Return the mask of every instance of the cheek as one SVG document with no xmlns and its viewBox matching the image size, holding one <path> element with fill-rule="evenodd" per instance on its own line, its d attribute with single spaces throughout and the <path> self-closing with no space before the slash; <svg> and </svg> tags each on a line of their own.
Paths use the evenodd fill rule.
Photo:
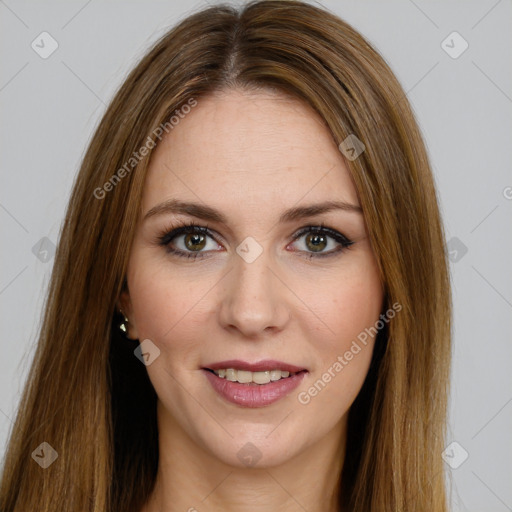
<svg viewBox="0 0 512 512">
<path fill-rule="evenodd" d="M 303 291 L 308 297 L 308 302 L 316 315 L 318 327 L 324 335 L 318 341 L 333 349 L 342 350 L 366 328 L 378 321 L 383 303 L 383 292 L 377 268 L 372 259 L 367 257 L 339 272 L 334 275 L 327 275 L 320 279 L 315 286 Z"/>
<path fill-rule="evenodd" d="M 313 339 L 319 364 L 315 369 L 314 380 L 321 379 L 316 388 L 316 394 L 324 396 L 317 402 L 326 404 L 335 397 L 341 399 L 338 403 L 341 408 L 349 405 L 359 391 L 365 378 L 371 361 L 375 340 L 375 332 L 374 328 L 379 320 L 383 303 L 383 293 L 377 268 L 372 261 L 367 261 L 366 264 L 352 268 L 341 277 L 325 280 L 322 292 L 310 297 L 311 308 L 315 313 L 314 330 L 310 326 L 309 331 L 314 332 Z M 323 393 L 324 387 L 329 389 Z M 315 395 L 315 390 L 311 391 Z"/>
<path fill-rule="evenodd" d="M 358 279 L 353 282 L 347 283 L 337 294 L 333 291 L 332 297 L 335 297 L 328 306 L 328 314 L 332 328 L 336 336 L 340 350 L 347 350 L 351 341 L 356 339 L 367 328 L 374 325 L 378 321 L 382 306 L 382 294 L 379 285 L 364 279 Z"/>
<path fill-rule="evenodd" d="M 193 278 L 185 272 L 169 272 L 169 263 L 164 260 L 146 257 L 142 251 L 132 259 L 128 275 L 133 315 L 140 340 L 150 339 L 163 351 L 180 355 L 180 366 L 187 367 L 188 353 L 191 357 L 204 336 L 205 312 L 208 301 L 207 293 L 216 282 L 211 275 L 202 277 L 197 275 Z"/>
</svg>

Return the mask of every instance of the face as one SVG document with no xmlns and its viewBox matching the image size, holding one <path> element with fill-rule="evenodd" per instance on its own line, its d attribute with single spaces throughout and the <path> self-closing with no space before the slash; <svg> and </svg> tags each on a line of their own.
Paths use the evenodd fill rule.
<svg viewBox="0 0 512 512">
<path fill-rule="evenodd" d="M 124 292 L 119 303 L 129 320 L 129 336 L 140 340 L 149 356 L 146 368 L 158 396 L 159 427 L 185 433 L 209 457 L 234 466 L 242 466 L 246 443 L 252 443 L 259 452 L 258 468 L 282 464 L 334 432 L 343 433 L 348 411 L 367 375 L 374 344 L 372 336 L 361 343 L 361 333 L 378 322 L 384 298 L 380 276 L 354 186 L 342 156 L 323 122 L 308 106 L 277 93 L 233 90 L 199 98 L 195 107 L 175 125 L 153 152 L 143 192 L 141 220 L 135 236 L 127 272 L 128 292 Z M 209 370 L 219 369 L 230 369 L 223 378 Z M 295 376 L 275 371 L 291 366 Z M 326 202 L 337 203 L 335 208 L 325 208 Z M 273 361 L 259 366 L 250 363 Z"/>
</svg>

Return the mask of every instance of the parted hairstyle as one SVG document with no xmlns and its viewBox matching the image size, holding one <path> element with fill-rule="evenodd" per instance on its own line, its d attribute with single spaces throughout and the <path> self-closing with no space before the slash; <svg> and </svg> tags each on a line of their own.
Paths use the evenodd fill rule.
<svg viewBox="0 0 512 512">
<path fill-rule="evenodd" d="M 354 28 L 326 9 L 293 0 L 254 1 L 238 8 L 223 4 L 203 9 L 188 16 L 157 41 L 125 79 L 106 110 L 88 146 L 73 188 L 61 230 L 35 353 L 8 442 L 0 486 L 0 509 L 4 512 L 139 512 L 154 487 L 158 463 L 158 436 L 156 418 L 156 395 L 144 367 L 132 352 L 136 346 L 119 335 L 116 303 L 125 284 L 125 274 L 135 231 L 141 212 L 141 199 L 148 164 L 161 126 L 167 126 L 175 111 L 212 92 L 232 88 L 251 90 L 276 89 L 308 104 L 322 117 L 337 145 L 353 134 L 366 146 L 357 159 L 345 159 L 358 194 L 385 290 L 385 310 L 397 301 L 403 308 L 377 336 L 368 376 L 349 412 L 346 455 L 339 488 L 339 505 L 344 512 L 447 512 L 445 478 L 441 455 L 444 445 L 450 360 L 451 296 L 443 229 L 434 182 L 425 145 L 406 95 L 384 59 Z M 44 441 L 59 453 L 55 462 L 43 470 L 30 455 Z M 126 164 L 143 145 L 149 147 L 145 154 L 127 168 Z"/>
</svg>

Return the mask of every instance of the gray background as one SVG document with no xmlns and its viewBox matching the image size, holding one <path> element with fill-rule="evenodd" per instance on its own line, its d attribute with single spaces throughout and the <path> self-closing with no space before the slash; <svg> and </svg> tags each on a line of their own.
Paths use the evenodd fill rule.
<svg viewBox="0 0 512 512">
<path fill-rule="evenodd" d="M 512 123 L 512 2 L 505 0 L 451 2 L 404 0 L 383 2 L 329 1 L 321 2 L 362 32 L 384 56 L 400 80 L 415 111 L 430 152 L 452 259 L 451 272 L 454 291 L 454 351 L 448 444 L 455 442 L 444 454 L 453 489 L 452 510 L 498 512 L 512 509 L 512 350 L 509 334 L 512 330 L 512 276 L 509 270 L 512 252 L 510 225 L 512 209 L 512 177 L 510 159 Z M 151 43 L 173 24 L 207 2 L 183 2 L 177 5 L 168 1 L 132 2 L 68 1 L 64 3 L 0 0 L 1 72 L 0 76 L 1 146 L 0 224 L 2 244 L 0 274 L 0 296 L 2 355 L 0 362 L 0 439 L 2 453 L 34 350 L 44 295 L 52 266 L 53 252 L 70 189 L 88 141 L 113 92 Z M 45 30 L 60 46 L 50 57 L 43 59 L 30 45 Z M 452 37 L 441 43 L 455 30 L 470 44 L 466 51 L 454 59 L 446 51 L 459 52 L 462 41 Z"/>
</svg>

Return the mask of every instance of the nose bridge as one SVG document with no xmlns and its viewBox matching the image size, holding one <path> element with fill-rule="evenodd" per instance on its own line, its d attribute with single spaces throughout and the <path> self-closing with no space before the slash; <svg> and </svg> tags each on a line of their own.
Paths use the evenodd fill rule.
<svg viewBox="0 0 512 512">
<path fill-rule="evenodd" d="M 269 248 L 257 242 L 254 238 L 248 237 L 236 248 L 236 252 L 233 256 L 233 270 L 229 274 L 229 283 L 225 290 L 225 294 L 222 300 L 220 319 L 224 327 L 233 326 L 248 336 L 255 336 L 271 327 L 281 329 L 286 321 L 287 317 L 287 310 L 282 291 L 282 283 L 274 274 L 273 258 Z"/>
</svg>

